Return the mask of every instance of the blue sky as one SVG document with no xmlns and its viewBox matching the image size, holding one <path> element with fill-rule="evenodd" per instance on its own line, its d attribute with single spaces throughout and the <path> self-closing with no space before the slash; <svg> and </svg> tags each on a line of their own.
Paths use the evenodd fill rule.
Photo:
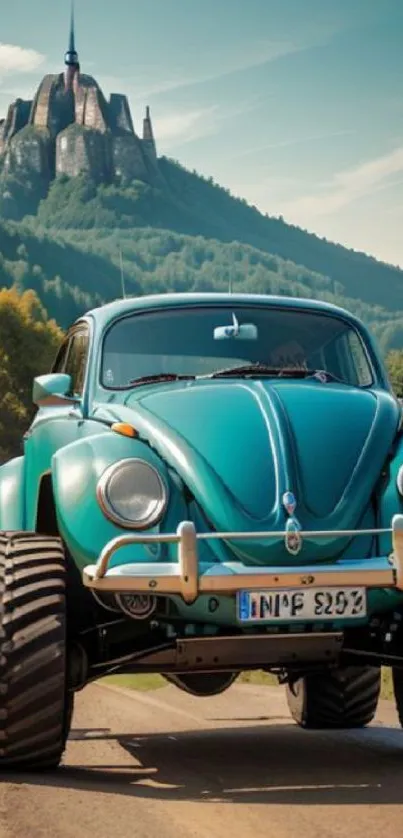
<svg viewBox="0 0 403 838">
<path fill-rule="evenodd" d="M 140 129 L 145 104 L 151 105 L 159 154 L 164 153 L 215 179 L 262 210 L 334 240 L 403 267 L 403 0 L 152 0 L 76 0 L 77 43 L 82 69 L 94 75 L 106 92 L 126 92 L 130 98 L 135 122 Z M 69 4 L 56 0 L 12 0 L 2 21 L 0 52 L 0 116 L 5 114 L 8 103 L 17 96 L 31 97 L 43 74 L 61 69 L 67 40 Z"/>
</svg>

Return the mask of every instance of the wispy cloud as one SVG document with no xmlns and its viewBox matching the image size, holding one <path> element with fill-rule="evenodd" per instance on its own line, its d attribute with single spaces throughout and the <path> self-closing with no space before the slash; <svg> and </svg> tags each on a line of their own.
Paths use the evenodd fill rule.
<svg viewBox="0 0 403 838">
<path fill-rule="evenodd" d="M 260 39 L 246 45 L 241 53 L 225 55 L 222 52 L 209 56 L 209 60 L 205 62 L 211 68 L 209 72 L 192 73 L 186 74 L 182 67 L 178 67 L 166 76 L 166 65 L 162 66 L 160 78 L 155 74 L 157 67 L 138 67 L 137 79 L 134 85 L 132 78 L 125 77 L 123 73 L 120 78 L 108 76 L 101 79 L 104 85 L 110 87 L 120 84 L 121 89 L 131 89 L 132 98 L 142 99 L 180 90 L 208 84 L 269 64 L 278 60 L 309 49 L 328 40 L 333 32 L 315 29 L 309 35 L 297 36 L 292 39 L 271 40 L 265 39 Z"/>
<path fill-rule="evenodd" d="M 356 133 L 356 131 L 352 129 L 345 129 L 343 130 L 314 134 L 286 139 L 271 143 L 257 146 L 247 149 L 227 158 L 232 160 L 244 158 L 249 156 L 253 156 L 264 151 L 292 147 L 298 145 L 352 135 Z"/>
<path fill-rule="evenodd" d="M 194 141 L 220 132 L 224 123 L 229 120 L 244 116 L 258 107 L 263 99 L 267 98 L 266 93 L 264 96 L 256 94 L 234 104 L 224 106 L 216 104 L 211 106 L 170 112 L 158 117 L 158 112 L 153 119 L 154 125 L 159 147 L 166 151 L 173 147 L 177 148 Z"/>
<path fill-rule="evenodd" d="M 0 43 L 0 79 L 16 73 L 24 73 L 34 72 L 42 65 L 45 60 L 45 56 L 38 52 L 32 49 L 28 49 L 17 45 L 11 44 Z"/>
<path fill-rule="evenodd" d="M 154 127 L 156 135 L 158 139 L 158 145 L 163 147 L 167 150 L 185 142 L 192 141 L 206 135 L 214 132 L 214 125 L 213 118 L 217 110 L 217 106 L 213 106 L 209 108 L 203 108 L 179 112 L 173 112 L 154 120 Z"/>
<path fill-rule="evenodd" d="M 319 193 L 303 196 L 283 206 L 283 212 L 287 215 L 306 219 L 310 221 L 318 217 L 335 213 L 357 200 L 396 183 L 396 176 L 403 172 L 403 147 L 398 147 L 389 153 L 352 168 L 336 173 L 330 182 L 321 184 Z M 391 183 L 390 178 L 394 178 Z"/>
<path fill-rule="evenodd" d="M 268 42 L 254 46 L 249 55 L 236 60 L 231 60 L 224 66 L 220 60 L 220 68 L 213 72 L 188 77 L 178 72 L 166 80 L 160 80 L 149 86 L 137 89 L 140 95 L 156 95 L 167 92 L 172 92 L 187 87 L 192 87 L 202 85 L 259 67 L 307 48 L 307 45 L 283 41 L 285 42 Z"/>
</svg>

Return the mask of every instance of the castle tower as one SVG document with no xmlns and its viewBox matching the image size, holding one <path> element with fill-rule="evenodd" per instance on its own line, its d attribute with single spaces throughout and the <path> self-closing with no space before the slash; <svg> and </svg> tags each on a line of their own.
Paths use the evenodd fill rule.
<svg viewBox="0 0 403 838">
<path fill-rule="evenodd" d="M 11 106 L 5 120 L 0 120 L 0 193 L 16 175 L 27 172 L 40 178 L 44 194 L 53 179 L 58 176 L 76 177 L 85 172 L 97 183 L 108 183 L 115 180 L 124 185 L 137 181 L 157 184 L 160 180 L 157 153 L 149 107 L 147 107 L 143 127 L 143 139 L 134 130 L 129 103 L 125 94 L 114 93 L 107 101 L 95 78 L 81 71 L 75 40 L 75 27 L 74 0 L 71 0 L 71 16 L 68 46 L 65 56 L 64 72 L 46 75 L 41 81 L 32 101 L 16 100 Z"/>
<path fill-rule="evenodd" d="M 75 46 L 75 32 L 74 9 L 74 4 L 72 0 L 70 32 L 68 49 L 65 55 L 65 65 L 66 67 L 64 76 L 65 80 L 65 90 L 68 91 L 73 89 L 74 81 L 76 76 L 79 72 L 80 68 L 78 56 Z"/>
<path fill-rule="evenodd" d="M 151 158 L 155 158 L 156 160 L 157 154 L 156 147 L 152 125 L 149 105 L 146 108 L 146 115 L 143 121 L 143 145 L 147 150 Z"/>
</svg>

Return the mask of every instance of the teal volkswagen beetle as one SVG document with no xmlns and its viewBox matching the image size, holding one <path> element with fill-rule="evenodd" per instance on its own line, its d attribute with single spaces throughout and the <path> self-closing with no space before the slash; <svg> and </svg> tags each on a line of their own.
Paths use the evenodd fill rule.
<svg viewBox="0 0 403 838">
<path fill-rule="evenodd" d="M 241 671 L 258 668 L 276 673 L 286 688 L 292 717 L 303 727 L 361 727 L 374 717 L 380 692 L 380 665 L 392 665 L 397 709 L 403 715 L 403 525 L 403 457 L 402 408 L 393 394 L 382 362 L 365 327 L 348 312 L 317 301 L 236 294 L 183 294 L 120 300 L 89 312 L 70 328 L 50 373 L 35 380 L 32 393 L 38 412 L 24 438 L 22 455 L 0 467 L 0 766 L 56 766 L 61 758 L 71 722 L 74 692 L 108 672 L 159 672 L 178 687 L 199 696 L 219 693 L 230 686 Z"/>
</svg>

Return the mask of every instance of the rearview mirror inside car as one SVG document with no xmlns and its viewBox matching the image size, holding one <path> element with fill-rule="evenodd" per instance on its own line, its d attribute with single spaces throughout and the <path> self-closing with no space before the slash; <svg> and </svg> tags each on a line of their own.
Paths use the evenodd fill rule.
<svg viewBox="0 0 403 838">
<path fill-rule="evenodd" d="M 215 327 L 214 332 L 214 340 L 230 339 L 249 340 L 256 340 L 258 336 L 258 331 L 255 325 L 250 323 L 244 324 L 239 324 L 235 314 L 232 314 L 233 321 L 231 325 Z"/>
</svg>

